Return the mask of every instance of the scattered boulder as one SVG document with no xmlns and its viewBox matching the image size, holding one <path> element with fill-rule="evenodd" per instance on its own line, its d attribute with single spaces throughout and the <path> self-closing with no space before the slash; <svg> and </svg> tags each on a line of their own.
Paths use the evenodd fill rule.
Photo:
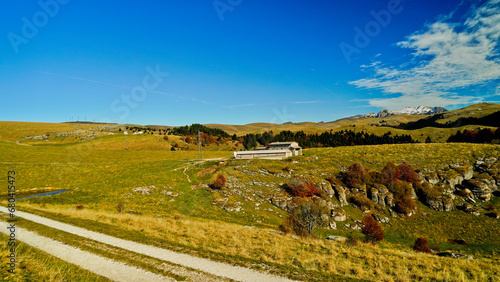
<svg viewBox="0 0 500 282">
<path fill-rule="evenodd" d="M 337 225 L 336 222 L 333 221 L 329 223 L 329 227 L 333 230 L 336 230 L 337 229 Z"/>
<path fill-rule="evenodd" d="M 473 256 L 459 253 L 451 252 L 440 252 L 436 254 L 441 257 L 448 257 L 460 259 L 473 259 Z"/>
<path fill-rule="evenodd" d="M 326 236 L 326 240 L 330 240 L 343 242 L 347 240 L 347 238 L 346 237 L 331 235 L 327 237 Z"/>
<path fill-rule="evenodd" d="M 336 221 L 345 221 L 347 219 L 347 215 L 343 209 L 341 208 L 336 208 L 332 210 L 331 213 L 332 218 Z"/>
<path fill-rule="evenodd" d="M 141 187 L 133 188 L 132 191 L 139 193 L 141 193 L 142 196 L 150 195 L 155 193 L 157 189 L 153 184 L 152 186 L 146 187 Z"/>
<path fill-rule="evenodd" d="M 469 203 L 465 203 L 459 208 L 463 211 L 473 215 L 478 216 L 480 215 L 480 212 L 470 204 Z"/>
<path fill-rule="evenodd" d="M 386 217 L 379 214 L 372 214 L 372 217 L 378 222 L 383 223 L 387 223 L 389 222 L 389 218 Z"/>
</svg>

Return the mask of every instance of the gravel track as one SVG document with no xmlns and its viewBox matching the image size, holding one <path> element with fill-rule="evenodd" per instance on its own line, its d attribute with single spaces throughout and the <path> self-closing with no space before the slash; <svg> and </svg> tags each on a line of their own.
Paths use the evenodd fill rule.
<svg viewBox="0 0 500 282">
<path fill-rule="evenodd" d="M 93 254 L 81 250 L 43 236 L 37 234 L 28 230 L 16 226 L 16 239 L 38 249 L 65 261 L 76 265 L 82 268 L 115 281 L 143 281 L 147 282 L 156 281 L 175 281 L 175 280 L 130 266 L 120 262 L 115 261 Z M 0 231 L 10 236 L 10 232 L 7 228 L 10 224 L 6 222 L 0 222 Z"/>
<path fill-rule="evenodd" d="M 240 281 L 294 281 L 274 275 L 269 274 L 246 268 L 213 261 L 156 247 L 114 237 L 56 221 L 43 217 L 19 211 L 15 211 L 15 216 L 24 218 L 31 221 L 41 224 L 73 234 L 113 246 L 145 255 L 201 271 L 218 276 Z M 17 237 L 22 241 L 30 245 L 35 246 L 37 239 L 22 240 L 21 237 Z M 0 212 L 9 213 L 6 207 L 0 207 Z M 28 231 L 18 232 L 19 236 Z M 151 279 L 148 281 L 161 281 L 157 279 Z M 129 280 L 118 280 L 121 281 L 131 281 Z M 144 280 L 134 280 L 138 282 Z"/>
</svg>

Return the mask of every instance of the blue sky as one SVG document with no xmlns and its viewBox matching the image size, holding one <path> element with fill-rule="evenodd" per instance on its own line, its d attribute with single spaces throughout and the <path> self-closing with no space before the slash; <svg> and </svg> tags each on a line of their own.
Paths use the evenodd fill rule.
<svg viewBox="0 0 500 282">
<path fill-rule="evenodd" d="M 352 115 L 417 105 L 442 106 L 451 109 L 482 101 L 496 102 L 500 100 L 500 60 L 499 53 L 500 23 L 500 1 L 454 1 L 407 0 L 371 1 L 258 1 L 236 0 L 194 1 L 183 0 L 141 1 L 91 1 L 57 0 L 24 1 L 5 0 L 0 11 L 0 91 L 4 102 L 0 120 L 58 122 L 80 119 L 125 123 L 179 125 L 198 123 L 244 124 L 253 122 L 330 121 Z"/>
</svg>

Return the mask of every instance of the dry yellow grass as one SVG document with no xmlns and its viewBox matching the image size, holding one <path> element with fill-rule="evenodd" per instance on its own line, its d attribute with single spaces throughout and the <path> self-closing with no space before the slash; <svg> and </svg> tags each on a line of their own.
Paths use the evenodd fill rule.
<svg viewBox="0 0 500 282">
<path fill-rule="evenodd" d="M 192 248 L 201 248 L 211 252 L 254 259 L 304 269 L 374 281 L 403 281 L 428 280 L 465 281 L 469 280 L 482 281 L 495 280 L 500 274 L 499 261 L 486 259 L 478 260 L 462 260 L 443 258 L 425 254 L 415 253 L 409 249 L 407 253 L 397 250 L 392 246 L 384 243 L 378 246 L 362 243 L 357 246 L 350 247 L 343 243 L 332 242 L 313 238 L 295 238 L 288 235 L 276 234 L 276 230 L 259 228 L 251 228 L 240 225 L 188 217 L 177 214 L 161 218 L 157 218 L 103 211 L 86 210 L 76 210 L 72 207 L 61 205 L 48 205 L 44 208 L 30 204 L 29 208 L 42 210 L 75 218 L 91 220 L 114 225 L 120 229 L 141 231 L 149 237 L 174 242 Z"/>
</svg>

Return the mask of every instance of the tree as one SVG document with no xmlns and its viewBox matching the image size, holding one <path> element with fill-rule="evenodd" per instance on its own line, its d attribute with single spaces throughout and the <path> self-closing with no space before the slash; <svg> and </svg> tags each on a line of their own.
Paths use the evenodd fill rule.
<svg viewBox="0 0 500 282">
<path fill-rule="evenodd" d="M 327 213 L 326 208 L 320 206 L 310 199 L 308 198 L 293 198 L 296 205 L 285 220 L 285 224 L 291 227 L 295 234 L 302 236 L 307 236 L 311 235 L 314 230 L 326 224 L 324 220 L 322 215 Z"/>
<path fill-rule="evenodd" d="M 216 189 L 220 189 L 224 188 L 226 181 L 226 179 L 224 175 L 220 174 L 218 174 L 216 178 L 212 184 L 212 187 Z"/>
<path fill-rule="evenodd" d="M 383 240 L 384 233 L 382 228 L 378 222 L 371 216 L 373 215 L 365 215 L 362 220 L 361 225 L 362 223 L 362 232 L 366 237 L 366 241 L 371 243 L 374 244 L 378 242 Z"/>
</svg>

